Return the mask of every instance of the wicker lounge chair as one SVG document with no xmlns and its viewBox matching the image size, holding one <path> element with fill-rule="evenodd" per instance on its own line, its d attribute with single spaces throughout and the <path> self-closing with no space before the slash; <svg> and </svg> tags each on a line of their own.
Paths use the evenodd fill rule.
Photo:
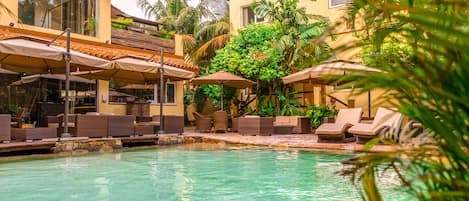
<svg viewBox="0 0 469 201">
<path fill-rule="evenodd" d="M 373 124 L 368 124 L 360 123 L 352 126 L 348 131 L 358 138 L 358 142 L 364 142 L 372 138 L 374 138 L 383 134 L 391 128 L 396 128 L 402 122 L 403 118 L 402 114 L 394 111 L 383 108 L 378 108 L 377 113 L 372 123 Z"/>
<path fill-rule="evenodd" d="M 241 116 L 238 120 L 238 130 L 239 134 L 244 135 L 256 135 L 267 136 L 272 135 L 273 131 L 273 118 L 269 117 L 265 117 L 246 115 L 248 116 L 242 117 Z"/>
<path fill-rule="evenodd" d="M 0 142 L 7 143 L 9 143 L 11 139 L 11 115 L 6 114 L 2 114 L 1 116 L 0 114 Z"/>
<path fill-rule="evenodd" d="M 201 114 L 197 112 L 194 112 L 193 114 L 195 118 L 196 122 L 196 126 L 195 131 L 197 131 L 202 132 L 200 131 L 210 132 L 212 128 L 212 119 L 208 117 L 206 117 Z"/>
<path fill-rule="evenodd" d="M 228 128 L 228 114 L 224 111 L 216 111 L 214 114 L 214 126 L 213 132 L 222 131 L 226 133 Z"/>
<path fill-rule="evenodd" d="M 340 109 L 336 119 L 335 123 L 323 123 L 317 128 L 315 132 L 318 136 L 318 141 L 339 141 L 346 142 L 355 141 L 355 137 L 347 132 L 348 129 L 354 125 L 358 124 L 361 118 L 362 112 L 362 108 L 354 108 L 350 109 Z"/>
</svg>

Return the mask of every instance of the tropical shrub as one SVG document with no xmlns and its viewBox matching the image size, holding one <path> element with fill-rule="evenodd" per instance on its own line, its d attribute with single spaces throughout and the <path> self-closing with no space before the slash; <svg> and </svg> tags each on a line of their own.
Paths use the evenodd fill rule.
<svg viewBox="0 0 469 201">
<path fill-rule="evenodd" d="M 331 106 L 327 105 L 322 105 L 318 106 L 314 105 L 312 105 L 308 107 L 308 108 L 305 115 L 310 119 L 312 128 L 316 128 L 319 127 L 323 122 L 325 117 L 334 117 L 337 115 L 338 111 L 335 107 L 335 105 Z"/>
<path fill-rule="evenodd" d="M 371 60 L 381 72 L 370 72 L 359 75 L 350 75 L 343 79 L 347 81 L 355 80 L 351 84 L 360 87 L 364 93 L 373 88 L 383 88 L 387 93 L 383 100 L 397 100 L 393 104 L 404 115 L 421 123 L 427 131 L 407 141 L 392 152 L 363 154 L 346 161 L 347 167 L 342 172 L 363 188 L 363 197 L 369 200 L 383 200 L 380 191 L 381 187 L 376 183 L 383 171 L 392 171 L 410 194 L 419 200 L 469 200 L 469 60 L 469 6 L 467 0 L 442 1 L 437 0 L 371 1 L 355 1 L 350 11 L 352 15 L 362 16 L 366 24 L 364 33 L 370 33 L 362 43 L 353 46 L 373 46 L 373 52 L 388 52 L 384 54 L 374 54 Z M 397 48 L 386 48 L 384 44 L 388 41 L 395 41 L 406 47 L 411 47 L 412 59 L 400 53 Z M 412 130 L 402 136 L 412 137 Z M 365 62 L 371 59 L 364 57 Z M 370 146 L 377 140 L 373 140 Z"/>
</svg>

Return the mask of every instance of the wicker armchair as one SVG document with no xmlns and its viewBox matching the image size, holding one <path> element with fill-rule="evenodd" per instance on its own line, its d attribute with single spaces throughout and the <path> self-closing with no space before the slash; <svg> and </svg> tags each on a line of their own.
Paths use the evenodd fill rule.
<svg viewBox="0 0 469 201">
<path fill-rule="evenodd" d="M 197 112 L 194 112 L 193 114 L 195 118 L 196 126 L 195 131 L 201 131 L 210 132 L 212 128 L 212 119 L 204 116 L 201 114 Z"/>
<path fill-rule="evenodd" d="M 214 120 L 213 127 L 214 127 L 213 131 L 215 132 L 220 131 L 224 131 L 226 134 L 228 127 L 228 114 L 224 111 L 216 111 L 214 114 Z"/>
</svg>

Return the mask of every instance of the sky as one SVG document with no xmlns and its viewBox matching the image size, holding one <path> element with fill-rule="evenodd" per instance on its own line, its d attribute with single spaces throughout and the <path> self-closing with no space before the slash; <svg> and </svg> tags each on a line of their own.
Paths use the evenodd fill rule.
<svg viewBox="0 0 469 201">
<path fill-rule="evenodd" d="M 137 5 L 137 0 L 111 0 L 112 5 L 113 5 L 124 12 L 130 15 L 137 17 L 148 19 L 145 15 L 143 10 L 140 9 Z M 199 0 L 189 0 L 189 5 L 191 5 L 193 6 L 198 4 Z M 157 0 L 149 0 L 154 2 Z"/>
</svg>

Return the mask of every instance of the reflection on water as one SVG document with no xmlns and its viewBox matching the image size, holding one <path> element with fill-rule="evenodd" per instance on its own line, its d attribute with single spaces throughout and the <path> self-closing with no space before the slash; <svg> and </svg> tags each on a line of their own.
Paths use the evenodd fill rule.
<svg viewBox="0 0 469 201">
<path fill-rule="evenodd" d="M 303 151 L 280 151 L 252 149 L 248 147 L 223 147 L 219 145 L 184 145 L 145 150 L 70 158 L 55 158 L 43 160 L 31 160 L 0 164 L 0 200 L 33 200 L 37 201 L 62 200 L 98 200 L 102 201 L 117 200 L 179 200 L 183 201 L 212 200 L 280 200 L 360 200 L 358 193 L 348 180 L 336 174 L 342 167 L 340 162 L 351 155 Z M 386 200 L 403 200 L 404 194 L 394 189 L 398 184 L 394 175 L 382 175 L 386 187 L 385 192 Z"/>
</svg>

